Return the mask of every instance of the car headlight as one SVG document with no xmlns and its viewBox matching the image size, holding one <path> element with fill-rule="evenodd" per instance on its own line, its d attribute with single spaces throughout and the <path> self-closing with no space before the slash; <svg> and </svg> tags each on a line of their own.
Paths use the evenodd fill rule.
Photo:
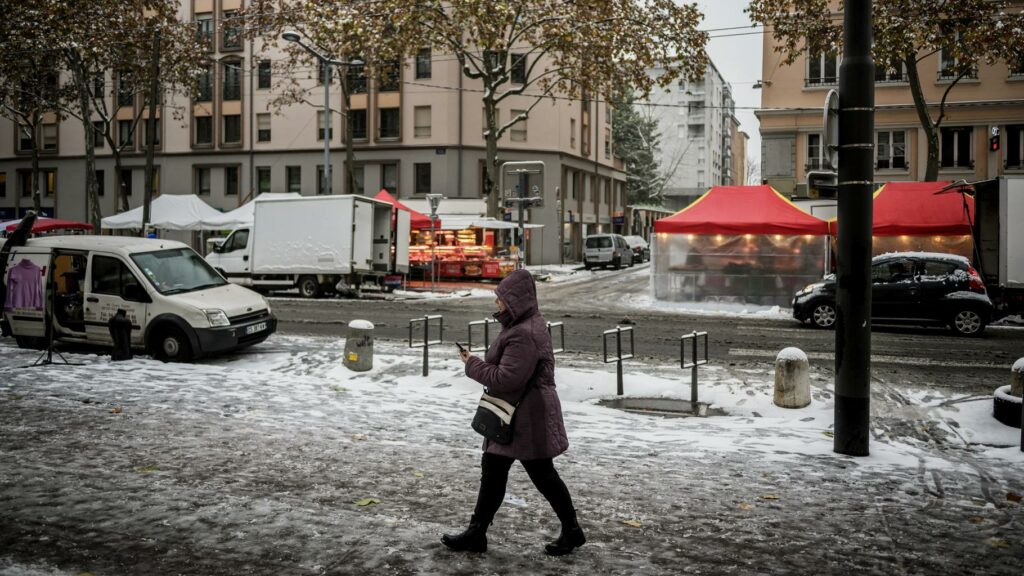
<svg viewBox="0 0 1024 576">
<path fill-rule="evenodd" d="M 212 327 L 229 326 L 230 322 L 224 311 L 217 309 L 208 309 L 203 311 Z"/>
<path fill-rule="evenodd" d="M 800 296 L 808 294 L 824 286 L 824 283 L 813 283 L 804 287 L 804 288 L 797 292 L 796 296 Z"/>
<path fill-rule="evenodd" d="M 264 297 L 263 300 L 266 306 L 266 310 L 268 314 L 271 314 L 271 306 L 270 302 L 268 298 Z"/>
</svg>

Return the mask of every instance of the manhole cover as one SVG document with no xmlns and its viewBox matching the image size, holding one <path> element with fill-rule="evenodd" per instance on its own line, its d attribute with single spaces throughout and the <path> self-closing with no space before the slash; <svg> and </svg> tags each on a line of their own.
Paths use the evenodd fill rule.
<svg viewBox="0 0 1024 576">
<path fill-rule="evenodd" d="M 644 398 L 631 397 L 627 398 L 617 398 L 600 400 L 599 404 L 605 406 L 633 413 L 643 414 L 666 417 L 685 417 L 698 415 L 703 416 L 723 416 L 727 414 L 723 409 L 710 407 L 705 403 L 698 402 L 697 406 L 698 410 L 696 415 L 690 402 L 685 400 L 665 398 Z"/>
</svg>

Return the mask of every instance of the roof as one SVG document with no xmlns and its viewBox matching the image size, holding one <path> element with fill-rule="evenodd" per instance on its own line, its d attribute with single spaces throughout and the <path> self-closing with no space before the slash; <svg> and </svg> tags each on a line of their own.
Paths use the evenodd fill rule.
<svg viewBox="0 0 1024 576">
<path fill-rule="evenodd" d="M 911 252 L 888 252 L 874 257 L 872 261 L 878 261 L 897 258 L 909 258 L 935 260 L 953 262 L 967 266 L 970 266 L 970 261 L 967 257 L 955 254 L 932 252 L 926 252 L 915 251 Z"/>
<path fill-rule="evenodd" d="M 27 239 L 26 248 L 54 248 L 72 250 L 89 250 L 138 252 L 187 247 L 187 245 L 178 241 L 124 236 L 73 235 L 75 236 L 56 236 Z"/>
<path fill-rule="evenodd" d="M 735 234 L 828 235 L 828 223 L 803 211 L 771 187 L 766 185 L 753 186 L 717 186 L 712 188 L 692 204 L 669 217 L 655 221 L 655 233 Z"/>
<path fill-rule="evenodd" d="M 876 191 L 873 206 L 873 227 L 872 232 L 874 236 L 926 235 L 972 235 L 971 223 L 974 216 L 974 198 L 955 189 L 939 192 L 950 182 L 890 182 L 883 185 Z"/>
<path fill-rule="evenodd" d="M 222 213 L 207 204 L 197 196 L 193 194 L 179 195 L 175 194 L 163 194 L 152 200 L 150 213 L 150 225 L 156 228 L 175 230 L 185 230 L 218 229 L 218 226 L 209 226 L 203 223 L 207 219 L 219 217 Z M 143 206 L 128 211 L 106 217 L 101 220 L 101 226 L 106 229 L 138 229 L 142 228 Z"/>
</svg>

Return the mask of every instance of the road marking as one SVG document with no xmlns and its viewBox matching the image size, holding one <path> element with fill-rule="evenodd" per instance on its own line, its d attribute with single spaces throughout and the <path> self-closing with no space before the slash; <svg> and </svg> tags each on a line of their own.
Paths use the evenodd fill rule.
<svg viewBox="0 0 1024 576">
<path fill-rule="evenodd" d="M 1007 369 L 1007 364 L 994 364 L 971 362 L 951 362 L 934 360 L 926 358 L 920 358 L 886 355 L 871 355 L 871 362 L 881 364 L 899 364 L 917 366 L 960 368 L 982 368 L 1003 370 Z M 778 353 L 766 350 L 744 349 L 730 349 L 728 353 L 732 356 L 738 356 L 768 358 L 775 358 Z M 835 353 L 819 352 L 806 352 L 807 358 L 814 360 L 835 360 Z"/>
</svg>

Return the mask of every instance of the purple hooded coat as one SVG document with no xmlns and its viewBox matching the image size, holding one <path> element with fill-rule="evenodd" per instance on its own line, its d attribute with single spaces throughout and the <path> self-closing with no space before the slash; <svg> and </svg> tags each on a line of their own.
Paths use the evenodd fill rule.
<svg viewBox="0 0 1024 576">
<path fill-rule="evenodd" d="M 517 270 L 504 279 L 495 291 L 506 307 L 506 311 L 494 315 L 504 328 L 488 351 L 484 360 L 471 355 L 466 364 L 466 375 L 487 387 L 487 392 L 515 404 L 537 369 L 537 377 L 515 411 L 512 443 L 504 445 L 484 439 L 483 451 L 521 460 L 552 458 L 566 451 L 568 442 L 554 379 L 554 358 L 551 341 L 544 318 L 539 311 L 534 280 L 526 270 Z"/>
</svg>

